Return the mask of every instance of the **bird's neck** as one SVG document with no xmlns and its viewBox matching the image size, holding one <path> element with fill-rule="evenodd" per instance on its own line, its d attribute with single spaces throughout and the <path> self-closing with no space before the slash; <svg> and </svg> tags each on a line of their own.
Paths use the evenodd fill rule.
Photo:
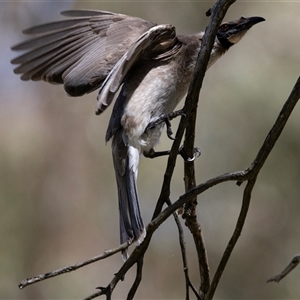
<svg viewBox="0 0 300 300">
<path fill-rule="evenodd" d="M 211 67 L 228 49 L 229 48 L 224 47 L 224 45 L 220 43 L 220 42 L 217 37 L 215 40 L 215 41 L 211 54 L 207 69 L 208 68 Z"/>
</svg>

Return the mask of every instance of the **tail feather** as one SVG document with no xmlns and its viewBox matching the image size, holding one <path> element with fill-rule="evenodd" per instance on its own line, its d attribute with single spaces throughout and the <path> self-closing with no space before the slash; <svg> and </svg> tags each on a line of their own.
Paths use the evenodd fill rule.
<svg viewBox="0 0 300 300">
<path fill-rule="evenodd" d="M 139 150 L 133 147 L 125 145 L 122 136 L 122 130 L 116 133 L 112 142 L 113 158 L 117 183 L 118 189 L 120 224 L 120 240 L 121 244 L 127 241 L 133 241 L 142 242 L 145 236 L 145 229 L 141 215 L 136 184 L 139 159 Z M 128 254 L 126 250 L 122 254 L 124 259 L 128 259 Z"/>
</svg>

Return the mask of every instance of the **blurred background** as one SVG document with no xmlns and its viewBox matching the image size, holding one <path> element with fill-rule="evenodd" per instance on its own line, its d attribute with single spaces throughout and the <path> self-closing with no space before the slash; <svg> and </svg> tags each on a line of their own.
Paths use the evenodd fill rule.
<svg viewBox="0 0 300 300">
<path fill-rule="evenodd" d="M 133 15 L 159 23 L 170 23 L 176 26 L 178 33 L 191 33 L 204 30 L 208 20 L 204 14 L 214 3 L 207 1 L 35 1 L 11 1 L 0 3 L 0 29 L 1 33 L 0 56 L 0 246 L 0 297 L 4 299 L 80 299 L 94 292 L 96 286 L 105 286 L 122 265 L 121 257 L 117 255 L 74 272 L 51 279 L 20 290 L 17 285 L 22 279 L 81 261 L 99 254 L 104 250 L 117 246 L 119 241 L 117 195 L 109 143 L 105 144 L 105 133 L 111 108 L 99 117 L 95 116 L 96 92 L 80 98 L 69 98 L 61 86 L 55 86 L 42 82 L 22 82 L 14 73 L 10 60 L 18 54 L 11 51 L 10 47 L 26 38 L 20 31 L 31 26 L 61 18 L 59 11 L 78 8 L 91 8 Z M 256 25 L 238 45 L 234 47 L 207 72 L 200 98 L 196 143 L 203 153 L 196 163 L 198 183 L 226 172 L 245 169 L 252 162 L 300 73 L 300 38 L 300 3 L 288 1 L 239 1 L 230 8 L 225 20 L 238 19 L 241 15 L 265 17 L 267 21 Z M 280 272 L 300 250 L 300 117 L 300 106 L 298 105 L 261 172 L 253 192 L 250 209 L 244 230 L 229 262 L 216 294 L 215 299 L 300 299 L 300 267 L 278 284 L 265 282 L 268 278 Z M 171 217 L 155 234 L 144 263 L 143 281 L 137 294 L 136 299 L 181 299 L 185 297 L 183 273 L 176 226 Z M 234 228 L 241 204 L 243 187 L 238 187 L 233 181 L 213 188 L 199 197 L 198 213 L 206 242 L 211 270 L 213 274 Z M 160 190 L 167 158 L 159 158 L 154 160 L 142 159 L 139 174 L 138 185 L 143 216 L 146 223 L 150 221 Z M 185 230 L 187 243 L 191 281 L 198 287 L 198 271 L 193 243 L 189 233 Z M 171 200 L 175 201 L 184 191 L 182 160 L 178 159 L 172 187 Z M 114 299 L 124 299 L 136 272 L 132 269 L 114 291 Z M 167 149 L 172 144 L 164 134 L 159 149 Z M 172 124 L 175 131 L 177 122 Z"/>
</svg>

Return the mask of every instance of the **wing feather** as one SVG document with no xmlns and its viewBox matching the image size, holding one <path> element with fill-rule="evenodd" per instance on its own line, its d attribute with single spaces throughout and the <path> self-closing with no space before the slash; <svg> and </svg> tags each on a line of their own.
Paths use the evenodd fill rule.
<svg viewBox="0 0 300 300">
<path fill-rule="evenodd" d="M 66 91 L 72 96 L 79 96 L 92 91 L 98 88 L 114 66 L 129 48 L 132 43 L 138 39 L 140 35 L 157 24 L 142 19 L 121 14 L 117 14 L 109 12 L 92 10 L 72 10 L 61 13 L 65 16 L 72 18 L 70 19 L 48 23 L 26 29 L 24 33 L 32 36 L 32 38 L 16 45 L 11 48 L 14 50 L 26 50 L 25 54 L 23 54 L 12 60 L 11 63 L 20 65 L 15 68 L 14 72 L 21 75 L 21 80 L 43 80 L 53 83 L 63 83 Z"/>
<path fill-rule="evenodd" d="M 124 79 L 127 75 L 132 67 L 140 60 L 153 59 L 162 52 L 168 51 L 169 48 L 173 49 L 175 47 L 178 51 L 178 41 L 176 37 L 175 27 L 171 25 L 159 25 L 149 29 L 148 31 L 141 35 L 139 39 L 130 46 L 128 50 L 116 64 L 108 75 L 100 88 L 97 99 L 98 103 L 97 105 L 96 114 L 99 114 L 107 108 L 112 101 L 115 94 L 124 81 Z M 158 47 L 161 51 L 157 51 Z M 152 52 L 156 49 L 156 51 Z"/>
</svg>

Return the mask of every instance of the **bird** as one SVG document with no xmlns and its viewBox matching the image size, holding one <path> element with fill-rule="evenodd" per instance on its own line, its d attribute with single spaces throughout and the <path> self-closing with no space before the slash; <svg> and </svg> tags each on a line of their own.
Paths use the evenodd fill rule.
<svg viewBox="0 0 300 300">
<path fill-rule="evenodd" d="M 95 10 L 69 10 L 61 13 L 66 19 L 51 22 L 28 28 L 22 32 L 31 38 L 12 47 L 12 50 L 26 52 L 13 59 L 10 63 L 18 65 L 14 70 L 14 74 L 21 74 L 21 79 L 36 81 L 41 80 L 54 84 L 63 84 L 67 94 L 76 97 L 98 90 L 96 113 L 101 115 L 116 97 L 105 138 L 106 142 L 112 140 L 111 147 L 118 192 L 120 243 L 142 242 L 146 234 L 145 228 L 141 213 L 137 188 L 137 177 L 140 155 L 150 155 L 158 143 L 164 127 L 164 122 L 153 126 L 149 125 L 172 112 L 187 92 L 193 73 L 204 32 L 186 35 L 177 35 L 175 26 L 168 24 L 160 25 L 140 18 L 117 13 Z M 238 43 L 252 26 L 266 20 L 261 17 L 242 17 L 236 20 L 222 23 L 218 29 L 208 64 L 209 69 L 229 48 Z M 128 249 L 122 251 L 124 260 L 128 259 Z"/>
</svg>

